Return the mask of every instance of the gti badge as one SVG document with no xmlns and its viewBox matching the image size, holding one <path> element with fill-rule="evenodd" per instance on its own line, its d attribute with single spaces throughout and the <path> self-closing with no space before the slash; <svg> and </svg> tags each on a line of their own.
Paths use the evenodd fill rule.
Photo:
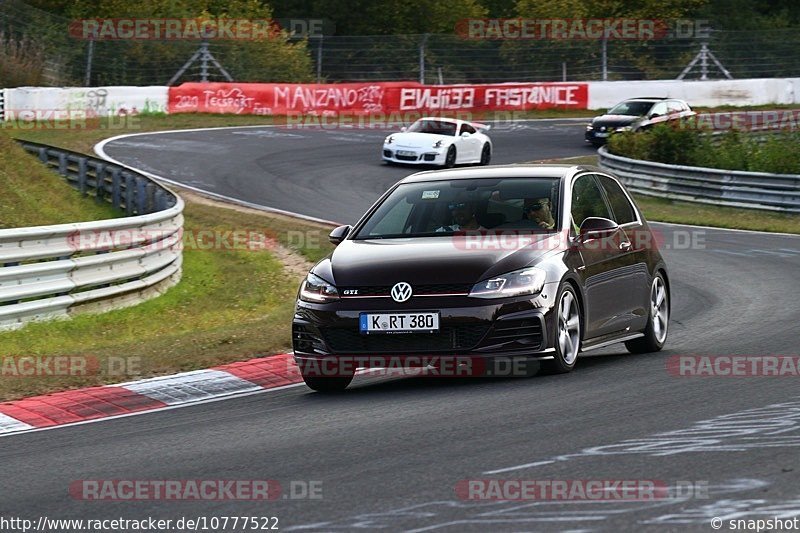
<svg viewBox="0 0 800 533">
<path fill-rule="evenodd" d="M 391 292 L 391 296 L 395 302 L 401 303 L 407 301 L 412 295 L 412 289 L 409 283 L 403 282 L 399 282 L 392 287 Z"/>
</svg>

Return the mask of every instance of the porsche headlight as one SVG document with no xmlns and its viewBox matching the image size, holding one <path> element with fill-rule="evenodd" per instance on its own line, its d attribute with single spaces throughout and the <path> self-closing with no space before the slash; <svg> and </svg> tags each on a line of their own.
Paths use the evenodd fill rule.
<svg viewBox="0 0 800 533">
<path fill-rule="evenodd" d="M 474 285 L 468 296 L 480 298 L 499 298 L 529 294 L 534 295 L 540 293 L 545 283 L 546 273 L 544 270 L 534 267 L 523 269 L 482 281 Z"/>
<path fill-rule="evenodd" d="M 332 285 L 313 273 L 309 273 L 306 279 L 303 283 L 300 290 L 300 299 L 304 301 L 316 303 L 332 301 L 339 298 L 338 290 Z"/>
<path fill-rule="evenodd" d="M 443 142 L 442 140 L 438 140 L 433 144 L 433 148 L 439 148 L 442 146 Z"/>
<path fill-rule="evenodd" d="M 384 140 L 385 144 L 392 144 L 394 140 L 392 135 L 389 136 Z"/>
</svg>

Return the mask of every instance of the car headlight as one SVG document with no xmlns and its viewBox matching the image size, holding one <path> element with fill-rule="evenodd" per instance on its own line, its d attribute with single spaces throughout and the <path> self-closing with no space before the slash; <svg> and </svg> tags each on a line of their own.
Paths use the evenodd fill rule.
<svg viewBox="0 0 800 533">
<path fill-rule="evenodd" d="M 390 144 L 394 141 L 393 136 L 390 136 L 385 139 L 385 144 Z"/>
<path fill-rule="evenodd" d="M 589 131 L 593 130 L 594 128 L 595 127 L 591 124 L 587 124 L 586 126 L 586 130 Z"/>
<path fill-rule="evenodd" d="M 624 127 L 619 127 L 614 130 L 616 132 L 621 132 L 632 131 L 632 127 L 630 126 L 622 126 Z"/>
<path fill-rule="evenodd" d="M 304 301 L 317 303 L 335 300 L 339 298 L 338 290 L 332 285 L 313 273 L 309 273 L 306 279 L 303 283 L 300 290 L 300 299 Z"/>
<path fill-rule="evenodd" d="M 433 148 L 439 148 L 442 146 L 443 142 L 442 140 L 438 140 L 433 144 Z"/>
<path fill-rule="evenodd" d="M 531 267 L 523 269 L 482 281 L 474 285 L 468 296 L 480 298 L 498 298 L 530 294 L 531 295 L 538 294 L 542 289 L 544 285 L 547 273 L 543 270 L 535 267 Z"/>
</svg>

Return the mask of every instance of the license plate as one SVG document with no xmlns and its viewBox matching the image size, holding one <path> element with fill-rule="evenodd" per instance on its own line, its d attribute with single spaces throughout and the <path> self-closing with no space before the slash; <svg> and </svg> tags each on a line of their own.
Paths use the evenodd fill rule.
<svg viewBox="0 0 800 533">
<path fill-rule="evenodd" d="M 438 312 L 419 312 L 415 313 L 360 313 L 360 333 L 365 334 L 388 333 L 435 332 L 439 331 L 439 319 L 440 317 Z"/>
<path fill-rule="evenodd" d="M 396 154 L 402 156 L 409 156 L 409 157 L 418 155 L 415 153 L 417 152 L 397 150 Z"/>
<path fill-rule="evenodd" d="M 609 133 L 605 132 L 596 132 L 594 136 L 603 138 L 608 137 Z"/>
</svg>

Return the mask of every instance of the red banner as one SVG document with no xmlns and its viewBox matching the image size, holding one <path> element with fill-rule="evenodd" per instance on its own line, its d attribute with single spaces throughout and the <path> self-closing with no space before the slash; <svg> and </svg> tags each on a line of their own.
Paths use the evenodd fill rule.
<svg viewBox="0 0 800 533">
<path fill-rule="evenodd" d="M 168 113 L 208 113 L 282 115 L 297 114 L 320 115 L 366 115 L 423 112 L 428 113 L 506 111 L 521 111 L 552 108 L 586 109 L 588 102 L 588 83 L 520 83 L 473 85 L 424 85 L 412 82 L 333 83 L 332 84 L 230 83 L 189 83 L 169 88 Z"/>
</svg>

